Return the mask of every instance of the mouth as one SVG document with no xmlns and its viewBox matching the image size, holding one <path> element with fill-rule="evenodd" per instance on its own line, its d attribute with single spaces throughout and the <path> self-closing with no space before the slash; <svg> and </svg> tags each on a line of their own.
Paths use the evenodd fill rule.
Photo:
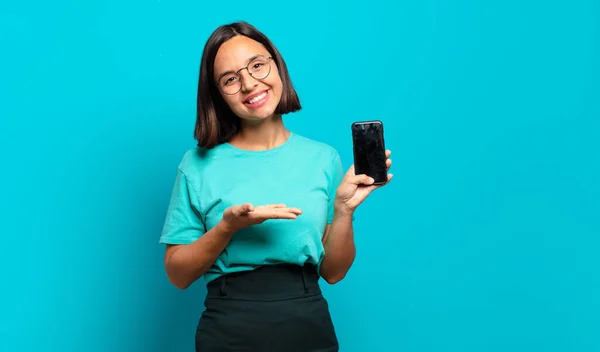
<svg viewBox="0 0 600 352">
<path fill-rule="evenodd" d="M 269 94 L 269 90 L 263 90 L 265 91 L 255 93 L 250 96 L 244 101 L 244 105 L 250 108 L 257 108 L 261 106 L 268 100 Z"/>
</svg>

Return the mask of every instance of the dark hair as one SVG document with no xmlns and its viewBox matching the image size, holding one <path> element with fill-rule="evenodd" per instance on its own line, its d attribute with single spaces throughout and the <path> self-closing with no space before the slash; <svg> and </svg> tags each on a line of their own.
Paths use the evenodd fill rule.
<svg viewBox="0 0 600 352">
<path fill-rule="evenodd" d="M 297 111 L 301 109 L 300 101 L 293 86 L 285 63 L 279 52 L 268 38 L 254 27 L 246 22 L 236 22 L 218 27 L 209 38 L 205 45 L 202 57 L 198 84 L 197 107 L 197 114 L 194 137 L 198 142 L 198 146 L 210 148 L 227 141 L 240 130 L 240 118 L 233 113 L 220 94 L 214 80 L 214 62 L 218 50 L 223 43 L 236 36 L 242 35 L 261 43 L 272 56 L 277 67 L 282 81 L 282 96 L 274 114 L 285 114 Z"/>
</svg>

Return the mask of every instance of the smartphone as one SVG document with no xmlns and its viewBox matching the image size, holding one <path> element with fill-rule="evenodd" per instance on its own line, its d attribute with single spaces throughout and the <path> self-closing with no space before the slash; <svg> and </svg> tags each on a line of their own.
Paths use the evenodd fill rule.
<svg viewBox="0 0 600 352">
<path fill-rule="evenodd" d="M 376 185 L 386 184 L 387 180 L 387 172 L 383 123 L 377 119 L 370 121 L 363 121 L 355 122 L 351 124 L 353 147 L 355 175 L 365 174 L 373 178 Z"/>
</svg>

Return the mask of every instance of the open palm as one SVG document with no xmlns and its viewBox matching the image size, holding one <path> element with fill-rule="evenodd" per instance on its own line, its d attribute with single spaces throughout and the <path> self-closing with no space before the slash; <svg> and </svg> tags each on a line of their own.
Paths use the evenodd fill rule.
<svg viewBox="0 0 600 352">
<path fill-rule="evenodd" d="M 223 221 L 229 230 L 234 232 L 247 227 L 258 224 L 270 219 L 288 219 L 293 220 L 303 213 L 300 209 L 287 207 L 285 204 L 273 204 L 258 206 L 254 206 L 249 203 L 240 205 L 237 205 L 227 208 L 223 214 Z"/>
</svg>

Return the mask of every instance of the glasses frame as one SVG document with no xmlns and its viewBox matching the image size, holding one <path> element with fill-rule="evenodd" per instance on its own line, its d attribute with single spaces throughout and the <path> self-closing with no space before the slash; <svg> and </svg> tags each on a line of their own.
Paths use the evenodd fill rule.
<svg viewBox="0 0 600 352">
<path fill-rule="evenodd" d="M 234 73 L 238 78 L 239 84 L 239 88 L 234 92 L 236 93 L 231 93 L 225 92 L 224 88 L 221 85 L 219 81 L 215 83 L 220 91 L 227 95 L 234 95 L 238 93 L 242 88 L 243 78 L 240 74 L 241 71 L 245 69 L 251 77 L 257 80 L 263 80 L 269 76 L 272 68 L 271 66 L 272 56 L 267 57 L 263 55 L 258 55 L 250 61 L 247 66 L 241 68 Z M 264 58 L 268 66 L 268 71 L 265 76 L 259 78 L 254 76 L 250 70 L 250 66 L 253 62 L 260 58 Z"/>
</svg>

